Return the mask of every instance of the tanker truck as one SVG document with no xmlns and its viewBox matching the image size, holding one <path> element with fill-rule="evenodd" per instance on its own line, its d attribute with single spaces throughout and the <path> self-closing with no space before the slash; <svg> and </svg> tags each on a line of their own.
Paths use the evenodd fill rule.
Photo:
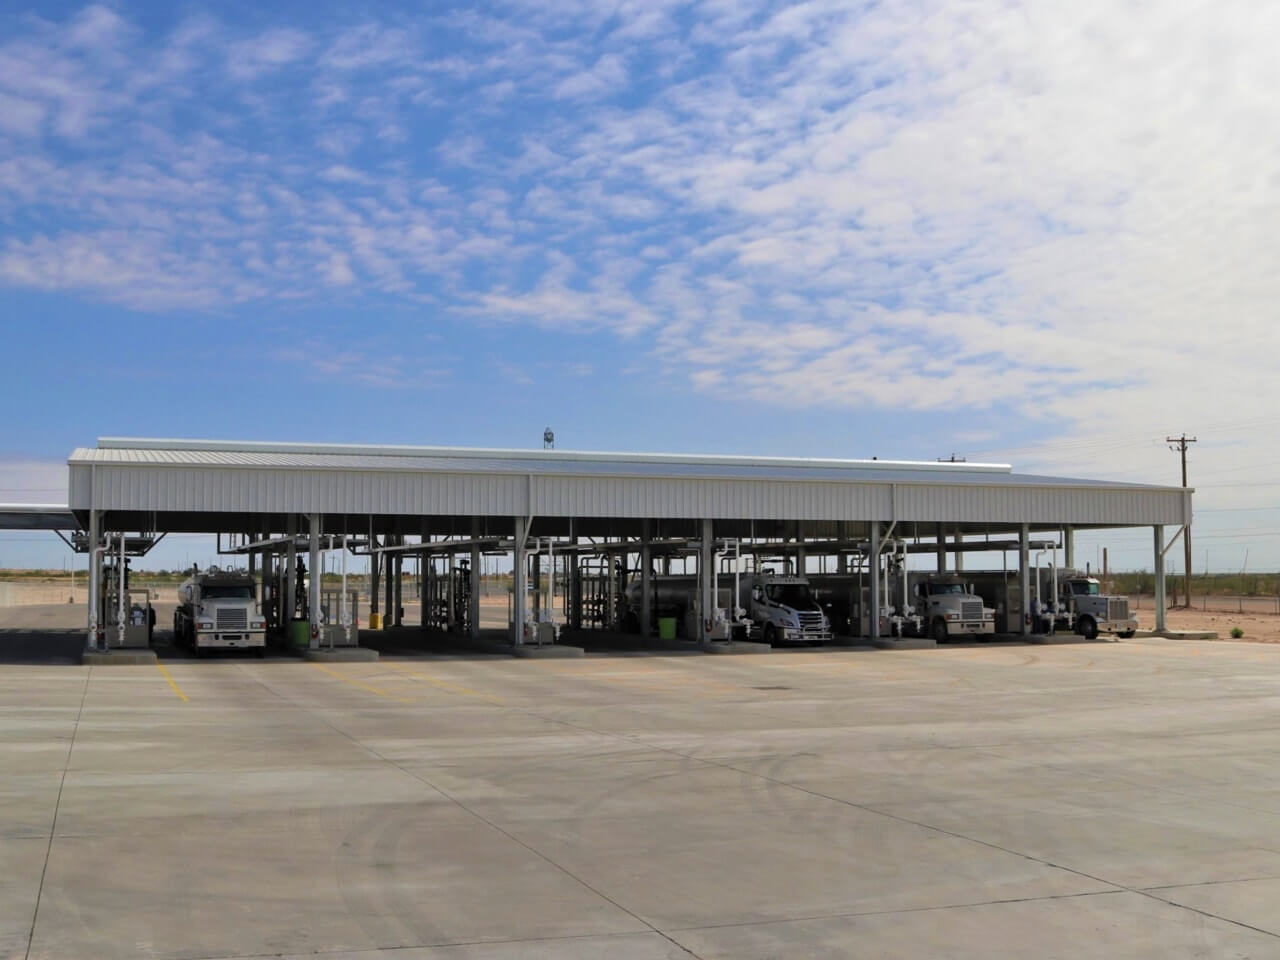
<svg viewBox="0 0 1280 960">
<path fill-rule="evenodd" d="M 696 575 L 652 575 L 650 579 L 650 602 L 651 622 L 656 624 L 659 619 L 674 619 L 681 634 L 688 639 L 699 639 L 703 632 L 699 622 L 701 615 L 700 586 Z M 717 587 L 717 610 L 707 619 L 711 621 L 711 629 L 707 631 L 709 640 L 746 640 L 750 625 L 743 620 L 741 608 L 733 608 L 733 590 L 728 587 Z M 640 578 L 634 578 L 627 583 L 623 594 L 626 608 L 622 627 L 629 632 L 639 632 L 642 606 L 642 584 Z"/>
<path fill-rule="evenodd" d="M 749 639 L 772 644 L 795 643 L 825 643 L 831 640 L 831 625 L 804 577 L 766 573 L 740 575 L 738 601 L 735 607 L 731 588 L 717 587 L 717 609 L 709 617 L 711 639 Z M 696 576 L 655 576 L 650 577 L 651 613 L 654 618 L 672 617 L 684 625 L 685 635 L 692 638 L 700 635 L 699 622 L 700 613 L 699 582 Z M 638 630 L 641 601 L 641 582 L 637 577 L 627 584 L 625 595 L 627 606 L 626 622 L 631 630 Z"/>
<path fill-rule="evenodd" d="M 1098 580 L 1076 570 L 1056 570 L 1051 566 L 1037 566 L 1027 572 L 1032 594 L 1030 599 L 1031 619 L 1028 625 L 1033 633 L 1073 632 L 1091 640 L 1100 633 L 1112 633 L 1124 638 L 1131 637 L 1138 627 L 1138 620 L 1130 615 L 1127 598 L 1102 595 Z M 995 609 L 996 628 L 997 632 L 1015 634 L 1021 632 L 1025 615 L 1019 573 L 1015 570 L 965 572 L 965 579 L 973 584 L 986 603 Z"/>
<path fill-rule="evenodd" d="M 266 655 L 265 620 L 255 601 L 255 579 L 247 574 L 210 568 L 204 572 L 195 571 L 178 589 L 178 605 L 173 617 L 175 641 L 187 644 L 199 655 L 212 649 L 251 649 L 260 657 Z"/>
</svg>

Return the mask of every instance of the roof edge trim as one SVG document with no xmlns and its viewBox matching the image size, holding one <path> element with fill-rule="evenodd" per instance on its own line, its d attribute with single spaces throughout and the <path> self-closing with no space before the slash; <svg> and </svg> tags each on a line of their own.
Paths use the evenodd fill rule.
<svg viewBox="0 0 1280 960">
<path fill-rule="evenodd" d="M 203 440 L 198 439 L 99 437 L 97 449 L 116 449 L 345 455 L 522 460 L 569 463 L 587 461 L 625 463 L 666 463 L 751 466 L 768 465 L 794 467 L 908 470 L 935 473 L 977 473 L 1010 474 L 1013 466 L 1007 464 L 966 462 L 820 458 L 796 458 L 768 456 L 520 449 L 354 444 L 313 444 L 290 442 Z"/>
</svg>

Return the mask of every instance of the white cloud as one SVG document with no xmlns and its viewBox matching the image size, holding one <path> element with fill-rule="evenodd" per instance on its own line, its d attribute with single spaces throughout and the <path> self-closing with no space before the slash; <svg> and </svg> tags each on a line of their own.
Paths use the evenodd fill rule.
<svg viewBox="0 0 1280 960">
<path fill-rule="evenodd" d="M 110 8 L 100 5 L 92 5 L 85 8 L 72 19 L 66 34 L 67 46 L 91 49 L 111 48 L 116 46 L 128 28 L 126 22 Z"/>
<path fill-rule="evenodd" d="M 556 98 L 575 99 L 593 99 L 606 96 L 623 86 L 627 78 L 627 68 L 621 57 L 615 54 L 604 54 L 598 58 L 590 68 L 573 74 L 560 81 L 553 90 Z"/>
<path fill-rule="evenodd" d="M 354 283 L 356 279 L 350 265 L 349 259 L 346 254 L 334 253 L 330 258 L 325 275 L 326 282 L 332 286 L 348 286 Z"/>
<path fill-rule="evenodd" d="M 368 23 L 345 30 L 331 43 L 321 58 L 321 64 L 341 70 L 358 70 L 401 62 L 413 56 L 415 51 L 414 42 L 407 31 L 387 28 L 375 23 Z"/>
<path fill-rule="evenodd" d="M 39 132 L 46 114 L 44 106 L 37 102 L 6 94 L 0 92 L 0 132 L 10 133 L 32 138 Z"/>
<path fill-rule="evenodd" d="M 265 73 L 279 69 L 302 58 L 310 48 L 312 42 L 306 33 L 292 28 L 277 28 L 264 31 L 256 36 L 233 44 L 228 51 L 227 64 L 229 73 L 237 79 L 252 80 Z"/>
</svg>

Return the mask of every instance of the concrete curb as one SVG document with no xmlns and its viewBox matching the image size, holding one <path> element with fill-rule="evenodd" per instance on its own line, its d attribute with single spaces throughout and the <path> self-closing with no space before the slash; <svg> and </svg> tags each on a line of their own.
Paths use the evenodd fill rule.
<svg viewBox="0 0 1280 960">
<path fill-rule="evenodd" d="M 906 638 L 879 638 L 869 641 L 875 648 L 890 650 L 904 650 L 935 649 L 937 645 L 936 641 L 929 637 L 910 637 Z"/>
<path fill-rule="evenodd" d="M 1020 638 L 1026 643 L 1043 645 L 1056 644 L 1110 642 L 1103 639 L 1101 635 L 1093 640 L 1087 638 L 1078 634 L 1070 633 L 1057 633 L 1048 635 L 1042 634 L 1030 634 Z"/>
<path fill-rule="evenodd" d="M 697 644 L 697 649 L 709 654 L 732 655 L 730 654 L 747 655 L 771 653 L 773 648 L 769 644 L 747 641 L 724 641 L 718 642 L 710 641 Z"/>
<path fill-rule="evenodd" d="M 86 651 L 82 653 L 81 661 L 82 665 L 100 666 L 119 665 L 146 665 L 155 664 L 159 661 L 156 652 L 150 649 L 116 649 L 104 652 L 96 651 Z"/>
<path fill-rule="evenodd" d="M 527 644 L 510 647 L 511 654 L 517 658 L 538 659 L 554 659 L 583 657 L 585 653 L 584 648 L 560 644 L 543 645 Z"/>
<path fill-rule="evenodd" d="M 1197 640 L 1216 640 L 1220 639 L 1218 632 L 1204 631 L 1177 631 L 1168 630 L 1164 631 L 1138 631 L 1134 636 L 1140 638 L 1158 637 L 1172 639 Z"/>
<path fill-rule="evenodd" d="M 305 660 L 317 662 L 362 662 L 377 661 L 380 655 L 377 650 L 364 647 L 336 647 L 332 650 L 324 649 L 309 649 L 304 652 Z"/>
</svg>

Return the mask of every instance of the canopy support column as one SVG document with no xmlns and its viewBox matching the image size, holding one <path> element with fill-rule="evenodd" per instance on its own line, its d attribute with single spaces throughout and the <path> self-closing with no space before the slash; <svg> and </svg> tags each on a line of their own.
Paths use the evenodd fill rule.
<svg viewBox="0 0 1280 960">
<path fill-rule="evenodd" d="M 1029 524 L 1022 523 L 1019 530 L 1019 580 L 1022 605 L 1020 634 L 1027 635 L 1031 632 L 1031 623 L 1033 618 L 1030 576 L 1029 537 Z"/>
<path fill-rule="evenodd" d="M 525 577 L 526 554 L 525 549 L 525 538 L 528 520 L 523 516 L 514 516 L 513 572 L 512 583 L 513 596 L 512 611 L 512 641 L 516 646 L 524 643 L 526 586 Z"/>
<path fill-rule="evenodd" d="M 100 597 L 102 574 L 102 556 L 98 546 L 101 536 L 101 514 L 97 509 L 90 509 L 89 538 L 88 595 L 87 650 L 98 650 L 98 638 Z"/>
<path fill-rule="evenodd" d="M 1154 569 L 1155 582 L 1154 586 L 1155 600 L 1155 632 L 1164 632 L 1167 628 L 1166 618 L 1167 590 L 1165 568 L 1165 553 L 1163 525 L 1155 525 L 1153 529 Z"/>
<path fill-rule="evenodd" d="M 870 615 L 869 620 L 869 637 L 873 641 L 880 639 L 880 609 L 881 605 L 879 568 L 880 556 L 881 524 L 877 521 L 872 521 L 869 525 L 869 553 L 868 562 Z"/>
<path fill-rule="evenodd" d="M 321 515 L 312 513 L 309 517 L 309 562 L 310 588 L 307 592 L 308 602 L 308 618 L 311 630 L 311 647 L 317 647 L 321 616 L 321 593 L 322 581 L 320 569 L 320 543 Z"/>
<path fill-rule="evenodd" d="M 642 527 L 640 557 L 641 606 L 639 619 L 641 636 L 645 638 L 650 637 L 652 632 L 651 611 L 652 604 L 651 597 L 651 554 L 649 542 L 650 538 L 650 522 L 642 519 Z"/>
</svg>

